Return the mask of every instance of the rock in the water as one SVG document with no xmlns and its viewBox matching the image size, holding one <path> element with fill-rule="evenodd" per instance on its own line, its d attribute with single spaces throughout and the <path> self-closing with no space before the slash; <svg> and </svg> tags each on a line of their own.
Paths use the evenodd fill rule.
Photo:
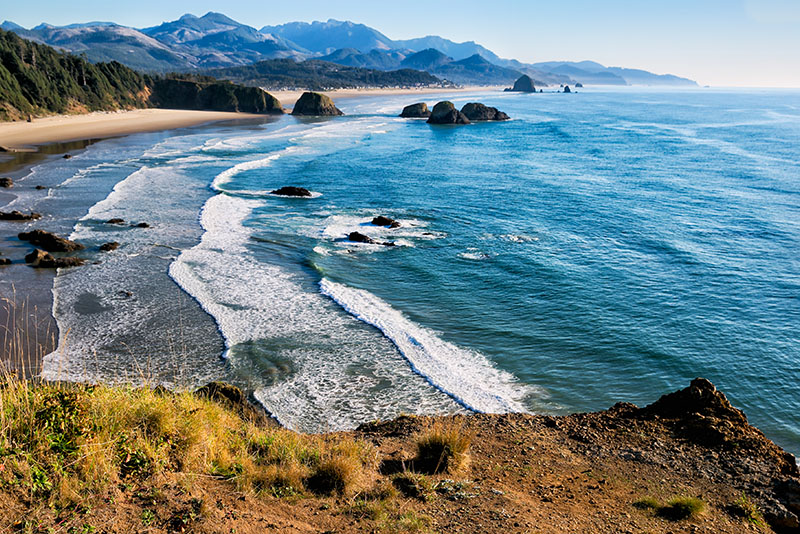
<svg viewBox="0 0 800 534">
<path fill-rule="evenodd" d="M 48 188 L 42 185 L 38 185 L 34 187 L 36 188 L 34 189 L 39 190 L 44 190 Z"/>
<path fill-rule="evenodd" d="M 63 157 L 63 159 L 71 159 L 73 156 L 70 154 L 64 154 Z"/>
<path fill-rule="evenodd" d="M 117 242 L 107 242 L 109 243 L 105 243 L 99 247 L 99 250 L 105 252 L 109 252 L 117 249 L 121 245 Z"/>
<path fill-rule="evenodd" d="M 272 194 L 283 196 L 300 197 L 311 197 L 312 193 L 308 189 L 300 187 L 292 186 L 286 186 L 280 188 L 276 190 L 271 191 L 271 195 Z"/>
<path fill-rule="evenodd" d="M 533 80 L 529 75 L 524 75 L 517 79 L 512 89 L 508 89 L 505 91 L 518 92 L 535 93 L 536 91 Z"/>
<path fill-rule="evenodd" d="M 352 232 L 347 236 L 350 241 L 369 244 L 378 244 L 378 242 L 367 236 L 358 232 Z"/>
<path fill-rule="evenodd" d="M 302 116 L 340 116 L 345 114 L 336 107 L 330 97 L 319 93 L 311 92 L 305 92 L 297 102 L 294 107 L 291 115 Z"/>
<path fill-rule="evenodd" d="M 565 93 L 571 93 L 571 90 L 569 86 L 567 85 L 565 85 L 563 91 Z"/>
<path fill-rule="evenodd" d="M 462 108 L 461 112 L 471 121 L 500 121 L 509 120 L 510 118 L 507 114 L 494 107 L 488 107 L 481 103 L 468 103 Z"/>
<path fill-rule="evenodd" d="M 348 239 L 353 242 L 381 245 L 389 247 L 393 247 L 397 244 L 390 242 L 379 242 L 365 235 L 358 232 L 352 232 L 348 235 Z"/>
<path fill-rule="evenodd" d="M 8 265 L 12 263 L 10 259 L 6 258 L 0 258 L 0 266 L 3 266 Z"/>
<path fill-rule="evenodd" d="M 41 218 L 41 214 L 35 212 L 31 212 L 27 214 L 16 210 L 9 212 L 0 212 L 0 220 L 15 221 L 27 221 L 36 220 Z"/>
<path fill-rule="evenodd" d="M 448 101 L 443 101 L 436 104 L 427 122 L 430 124 L 470 124 L 470 120 L 462 113 L 456 109 L 453 103 Z"/>
<path fill-rule="evenodd" d="M 123 219 L 119 218 L 113 218 L 106 221 L 107 224 L 111 224 L 120 225 L 125 223 L 125 221 Z"/>
<path fill-rule="evenodd" d="M 393 229 L 401 226 L 399 222 L 393 219 L 383 216 L 378 216 L 373 218 L 371 222 L 373 225 L 380 226 L 385 226 Z"/>
<path fill-rule="evenodd" d="M 38 264 L 41 260 L 48 259 L 53 259 L 53 256 L 46 252 L 40 249 L 36 249 L 30 253 L 25 256 L 25 263 Z"/>
<path fill-rule="evenodd" d="M 430 117 L 431 113 L 426 103 L 417 103 L 404 107 L 399 117 L 408 118 L 426 118 Z"/>
<path fill-rule="evenodd" d="M 139 228 L 150 228 L 150 224 L 149 224 L 145 222 L 143 222 L 133 225 L 134 227 Z"/>
<path fill-rule="evenodd" d="M 575 88 L 583 88 L 583 84 L 581 83 L 576 83 Z"/>
<path fill-rule="evenodd" d="M 84 246 L 79 243 L 66 239 L 60 237 L 52 233 L 41 230 L 34 230 L 30 232 L 23 232 L 18 234 L 18 238 L 24 241 L 28 241 L 32 244 L 50 252 L 69 252 L 84 249 Z"/>
<path fill-rule="evenodd" d="M 12 179 L 7 177 L 2 177 L 4 178 L 0 178 L 0 188 L 9 188 L 13 187 L 13 181 Z"/>
</svg>

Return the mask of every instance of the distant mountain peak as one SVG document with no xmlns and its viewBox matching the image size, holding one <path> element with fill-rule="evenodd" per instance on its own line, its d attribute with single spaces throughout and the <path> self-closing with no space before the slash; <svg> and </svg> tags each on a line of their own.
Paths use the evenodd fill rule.
<svg viewBox="0 0 800 534">
<path fill-rule="evenodd" d="M 2 29 L 8 31 L 20 30 L 24 30 L 25 28 L 11 21 L 6 20 L 1 24 L 0 25 L 0 29 Z"/>
</svg>

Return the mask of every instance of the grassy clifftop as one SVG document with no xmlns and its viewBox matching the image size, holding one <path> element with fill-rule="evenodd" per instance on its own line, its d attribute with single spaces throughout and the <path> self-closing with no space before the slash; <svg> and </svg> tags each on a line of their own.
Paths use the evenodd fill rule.
<svg viewBox="0 0 800 534">
<path fill-rule="evenodd" d="M 700 381 L 643 409 L 624 403 L 604 412 L 557 417 L 522 415 L 482 415 L 441 418 L 411 417 L 367 424 L 355 431 L 308 436 L 277 427 L 230 386 L 214 385 L 193 393 L 171 393 L 163 390 L 44 384 L 7 379 L 0 388 L 0 520 L 1 532 L 387 532 L 547 533 L 690 532 L 798 532 L 800 479 L 795 461 L 756 430 L 708 382 Z"/>
</svg>

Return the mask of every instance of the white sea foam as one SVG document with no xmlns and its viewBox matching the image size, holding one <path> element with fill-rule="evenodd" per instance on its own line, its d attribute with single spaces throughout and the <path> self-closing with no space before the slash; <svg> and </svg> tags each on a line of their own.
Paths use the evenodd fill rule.
<svg viewBox="0 0 800 534">
<path fill-rule="evenodd" d="M 491 413 L 522 412 L 526 411 L 523 401 L 527 394 L 526 388 L 509 373 L 497 369 L 481 354 L 458 347 L 439 338 L 435 333 L 408 320 L 404 315 L 376 296 L 366 291 L 323 279 L 320 283 L 321 291 L 358 319 L 377 328 L 394 343 L 410 364 L 413 370 L 439 389 L 464 406 L 474 411 Z"/>
<path fill-rule="evenodd" d="M 248 248 L 252 231 L 242 223 L 265 201 L 220 194 L 209 199 L 202 211 L 201 223 L 205 233 L 197 246 L 181 253 L 169 268 L 169 275 L 214 318 L 224 339 L 231 367 L 236 368 L 254 364 L 234 351 L 248 343 L 261 344 L 266 352 L 291 363 L 292 373 L 273 384 L 266 385 L 258 381 L 263 369 L 258 367 L 249 372 L 257 399 L 284 424 L 293 428 L 314 431 L 350 428 L 365 420 L 390 417 L 402 411 L 413 413 L 451 413 L 457 409 L 454 403 L 413 377 L 392 345 L 377 332 L 360 325 L 317 291 L 297 273 L 259 261 Z"/>
</svg>

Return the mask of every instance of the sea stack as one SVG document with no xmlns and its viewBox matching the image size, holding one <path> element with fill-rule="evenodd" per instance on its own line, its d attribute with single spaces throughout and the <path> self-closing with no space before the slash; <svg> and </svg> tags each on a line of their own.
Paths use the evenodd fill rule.
<svg viewBox="0 0 800 534">
<path fill-rule="evenodd" d="M 400 117 L 407 118 L 426 118 L 430 117 L 431 113 L 426 103 L 417 103 L 405 107 L 401 112 Z"/>
<path fill-rule="evenodd" d="M 296 103 L 291 115 L 300 116 L 340 116 L 345 114 L 336 107 L 331 99 L 327 96 L 319 93 L 311 92 L 305 92 Z"/>
<path fill-rule="evenodd" d="M 470 124 L 470 120 L 461 112 L 457 110 L 452 102 L 447 101 L 443 101 L 436 104 L 427 122 L 430 124 Z"/>
<path fill-rule="evenodd" d="M 571 90 L 569 86 L 565 84 L 563 92 L 566 93 L 571 93 Z"/>
<path fill-rule="evenodd" d="M 536 91 L 533 80 L 529 75 L 524 75 L 517 79 L 512 89 L 507 89 L 507 91 L 516 92 L 535 93 Z"/>
<path fill-rule="evenodd" d="M 494 107 L 489 107 L 481 103 L 468 103 L 462 108 L 461 113 L 465 115 L 470 121 L 503 121 L 511 119 L 507 114 Z"/>
</svg>

